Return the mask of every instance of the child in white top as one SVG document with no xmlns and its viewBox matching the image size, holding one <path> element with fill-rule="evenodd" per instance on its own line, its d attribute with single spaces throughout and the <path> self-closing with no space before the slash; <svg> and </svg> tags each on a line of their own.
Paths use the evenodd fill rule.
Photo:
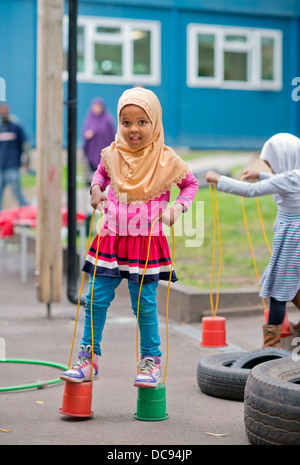
<svg viewBox="0 0 300 465">
<path fill-rule="evenodd" d="M 243 171 L 243 179 L 257 182 L 247 182 L 236 180 L 212 171 L 207 172 L 206 181 L 216 183 L 217 190 L 245 197 L 255 197 L 272 194 L 277 207 L 277 216 L 274 226 L 274 233 L 271 259 L 260 281 L 261 288 L 260 297 L 270 297 L 270 306 L 268 320 L 268 324 L 263 326 L 264 336 L 264 346 L 279 346 L 281 326 L 285 316 L 286 302 L 294 299 L 300 288 L 300 139 L 288 133 L 281 133 L 272 137 L 264 144 L 260 157 L 271 169 L 271 173 L 248 170 Z"/>
</svg>

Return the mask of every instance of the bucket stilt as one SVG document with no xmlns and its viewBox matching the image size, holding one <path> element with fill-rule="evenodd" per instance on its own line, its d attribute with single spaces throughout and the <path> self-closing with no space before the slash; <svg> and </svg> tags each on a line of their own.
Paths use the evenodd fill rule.
<svg viewBox="0 0 300 465">
<path fill-rule="evenodd" d="M 81 418 L 94 416 L 91 410 L 92 400 L 92 391 L 93 381 L 86 381 L 88 382 L 77 383 L 65 382 L 65 388 L 64 390 L 62 406 L 59 410 L 61 414 L 73 417 L 79 417 Z"/>
<path fill-rule="evenodd" d="M 290 325 L 289 323 L 287 310 L 286 309 L 285 316 L 285 317 L 282 324 L 281 333 L 281 338 L 287 337 L 292 335 L 293 334 L 291 330 L 290 329 Z M 265 324 L 269 323 L 268 322 L 269 309 L 265 309 L 264 313 L 265 317 Z"/>
<path fill-rule="evenodd" d="M 137 410 L 134 416 L 135 419 L 145 421 L 160 421 L 165 420 L 169 418 L 169 416 L 166 412 L 166 393 L 165 384 L 159 383 L 157 387 L 153 388 L 138 388 L 137 405 Z"/>
<path fill-rule="evenodd" d="M 200 345 L 203 347 L 209 347 L 214 348 L 227 346 L 226 339 L 226 321 L 225 317 L 220 317 L 214 316 L 216 317 L 202 317 L 202 341 Z"/>
</svg>

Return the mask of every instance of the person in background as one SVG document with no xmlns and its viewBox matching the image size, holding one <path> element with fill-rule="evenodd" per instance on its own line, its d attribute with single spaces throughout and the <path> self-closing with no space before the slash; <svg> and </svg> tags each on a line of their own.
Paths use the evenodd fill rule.
<svg viewBox="0 0 300 465">
<path fill-rule="evenodd" d="M 29 162 L 29 156 L 27 139 L 23 129 L 17 118 L 13 117 L 10 113 L 9 106 L 5 103 L 1 103 L 0 106 L 0 212 L 2 209 L 2 204 L 4 189 L 9 185 L 15 198 L 20 206 L 26 206 L 28 203 L 22 192 L 20 181 L 20 169 L 22 165 L 28 166 Z M 26 159 L 22 158 L 23 153 L 26 155 Z"/>
<path fill-rule="evenodd" d="M 300 286 L 300 139 L 292 134 L 284 133 L 279 133 L 270 138 L 263 146 L 260 157 L 271 170 L 271 173 L 248 170 L 243 171 L 243 179 L 251 182 L 239 181 L 212 171 L 206 172 L 206 181 L 216 183 L 217 190 L 245 197 L 255 197 L 273 194 L 273 199 L 277 206 L 277 216 L 274 227 L 272 255 L 260 281 L 261 288 L 260 296 L 264 298 L 270 297 L 270 305 L 267 324 L 263 325 L 264 347 L 280 347 L 281 328 L 285 315 L 287 302 L 292 301 L 297 305 L 296 301 Z"/>
<path fill-rule="evenodd" d="M 83 149 L 89 169 L 93 174 L 96 170 L 100 162 L 102 149 L 110 145 L 110 143 L 115 139 L 115 126 L 113 118 L 105 106 L 104 99 L 97 97 L 91 101 L 90 107 L 84 121 L 82 129 L 82 135 L 84 140 Z M 90 178 L 86 180 L 90 185 Z"/>
</svg>

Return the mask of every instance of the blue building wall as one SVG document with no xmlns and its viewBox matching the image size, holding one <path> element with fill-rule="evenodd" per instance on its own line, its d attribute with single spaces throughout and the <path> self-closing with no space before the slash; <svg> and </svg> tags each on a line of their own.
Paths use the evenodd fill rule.
<svg viewBox="0 0 300 465">
<path fill-rule="evenodd" d="M 215 145 L 217 138 L 217 143 L 220 148 L 229 148 L 235 146 L 239 148 L 257 148 L 270 136 L 278 132 L 294 132 L 298 133 L 299 125 L 292 111 L 292 107 L 297 105 L 291 100 L 291 79 L 295 76 L 293 66 L 295 49 L 290 19 L 271 18 L 228 14 L 202 13 L 194 12 L 193 17 L 193 22 L 237 26 L 280 29 L 283 33 L 283 60 L 282 71 L 283 87 L 281 91 L 262 91 L 227 89 L 189 88 L 185 86 L 181 86 L 181 110 L 178 115 L 181 130 L 178 136 L 178 144 L 182 143 L 187 137 L 191 137 L 191 145 L 196 144 L 200 132 L 203 146 L 208 147 Z M 190 14 L 186 12 L 181 15 L 181 28 L 182 34 L 190 19 Z M 180 83 L 185 81 L 184 67 L 180 66 Z M 190 113 L 198 116 L 195 118 L 185 118 Z"/>
<path fill-rule="evenodd" d="M 295 0 L 213 0 L 150 0 L 142 2 L 138 0 L 120 0 L 109 2 L 98 0 L 79 0 L 78 15 L 124 18 L 161 21 L 161 85 L 149 87 L 158 95 L 162 104 L 166 143 L 173 145 L 182 145 L 194 148 L 225 149 L 259 149 L 265 140 L 276 132 L 290 132 L 300 136 L 299 102 L 292 99 L 292 78 L 300 76 L 299 53 L 300 36 L 299 32 L 300 4 Z M 186 54 L 187 44 L 187 27 L 190 22 L 195 23 L 261 28 L 280 29 L 283 34 L 282 90 L 278 91 L 262 91 L 212 88 L 188 87 L 186 82 L 187 64 Z M 0 76 L 6 80 L 6 96 L 11 109 L 23 122 L 31 143 L 35 145 L 36 82 L 37 0 L 0 0 Z M 78 139 L 80 144 L 80 127 L 91 99 L 97 95 L 104 96 L 109 109 L 115 118 L 118 98 L 129 85 L 111 84 L 101 84 L 78 82 Z M 66 1 L 66 14 L 69 5 Z M 66 135 L 66 122 L 63 129 Z"/>
<path fill-rule="evenodd" d="M 13 113 L 17 115 L 23 123 L 27 134 L 30 139 L 31 143 L 35 143 L 35 116 L 36 98 L 35 94 L 36 80 L 36 19 L 37 15 L 36 0 L 11 0 L 13 1 L 2 0 L 0 3 L 0 76 L 6 81 L 6 99 Z"/>
</svg>

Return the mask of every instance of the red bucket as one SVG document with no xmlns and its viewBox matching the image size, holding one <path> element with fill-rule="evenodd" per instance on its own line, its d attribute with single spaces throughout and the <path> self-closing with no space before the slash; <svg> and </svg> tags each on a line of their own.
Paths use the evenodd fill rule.
<svg viewBox="0 0 300 465">
<path fill-rule="evenodd" d="M 58 410 L 60 413 L 68 416 L 77 417 L 89 417 L 93 416 L 93 412 L 91 411 L 92 397 L 92 381 L 88 381 L 81 383 L 76 383 L 66 382 L 63 397 L 62 408 Z"/>
<path fill-rule="evenodd" d="M 202 317 L 202 341 L 200 345 L 203 347 L 222 347 L 227 346 L 226 339 L 226 331 L 225 324 L 226 320 L 225 317 Z"/>
</svg>

